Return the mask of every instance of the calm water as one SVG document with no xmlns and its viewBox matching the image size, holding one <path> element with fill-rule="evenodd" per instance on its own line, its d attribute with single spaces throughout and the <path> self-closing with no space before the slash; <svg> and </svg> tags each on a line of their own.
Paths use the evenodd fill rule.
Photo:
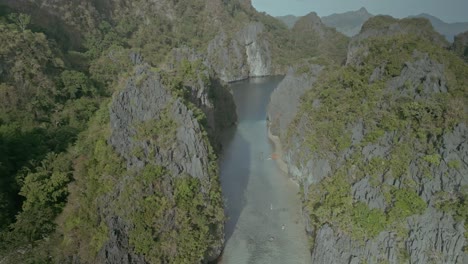
<svg viewBox="0 0 468 264">
<path fill-rule="evenodd" d="M 268 138 L 266 123 L 266 110 L 270 95 L 283 78 L 277 77 L 253 79 L 231 85 L 236 103 L 239 122 L 236 128 L 226 133 L 224 141 L 224 154 L 221 159 L 221 179 L 224 196 L 226 200 L 226 213 L 229 219 L 226 225 L 226 245 L 221 263 L 226 264 L 262 264 L 311 263 L 304 226 L 300 212 L 300 202 L 298 194 L 298 188 L 277 166 L 274 160 L 270 158 L 274 150 L 272 145 Z"/>
</svg>

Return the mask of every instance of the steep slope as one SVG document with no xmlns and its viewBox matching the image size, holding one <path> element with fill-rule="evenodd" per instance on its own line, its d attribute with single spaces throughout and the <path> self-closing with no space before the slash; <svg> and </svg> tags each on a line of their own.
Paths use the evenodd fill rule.
<svg viewBox="0 0 468 264">
<path fill-rule="evenodd" d="M 304 215 L 308 222 L 308 231 L 311 238 L 313 263 L 466 263 L 467 223 L 468 150 L 467 139 L 468 106 L 467 65 L 453 54 L 440 47 L 447 45 L 424 21 L 411 19 L 397 20 L 387 17 L 375 17 L 365 23 L 361 32 L 350 44 L 347 66 L 339 68 L 327 67 L 302 98 L 300 107 L 294 119 L 280 117 L 270 110 L 271 130 L 283 141 L 284 157 L 290 175 L 300 182 L 304 192 Z M 301 77 L 287 77 L 285 82 L 295 78 L 304 88 L 316 78 L 314 73 Z M 270 109 L 276 109 L 280 101 L 273 95 Z M 284 122 L 289 123 L 288 129 L 284 130 Z"/>
<path fill-rule="evenodd" d="M 70 175 L 67 170 L 68 163 L 54 164 L 53 159 L 64 160 L 56 155 L 66 150 L 76 139 L 79 133 L 87 128 L 87 123 L 99 106 L 100 98 L 106 94 L 107 90 L 91 79 L 87 73 L 73 68 L 58 48 L 55 42 L 42 33 L 30 30 L 30 16 L 11 13 L 8 17 L 2 17 L 0 23 L 0 106 L 0 208 L 0 240 L 3 236 L 3 230 L 14 229 L 21 233 L 12 238 L 16 240 L 39 238 L 53 227 L 53 220 L 66 199 L 66 185 L 70 180 Z M 52 187 L 45 179 L 53 166 L 66 170 L 62 175 L 57 174 Z M 45 193 L 34 192 L 42 187 Z M 34 214 L 40 211 L 44 214 L 34 217 Z M 36 221 L 31 227 L 26 224 L 31 221 Z M 54 198 L 42 197 L 54 194 Z M 31 229 L 36 231 L 30 233 Z"/>
<path fill-rule="evenodd" d="M 220 255 L 224 240 L 222 200 L 218 180 L 216 153 L 219 149 L 218 138 L 221 130 L 233 124 L 236 118 L 232 99 L 223 82 L 284 72 L 288 65 L 303 60 L 304 55 L 315 60 L 325 60 L 331 64 L 344 62 L 348 39 L 335 31 L 324 27 L 316 15 L 306 16 L 292 32 L 274 18 L 256 12 L 249 1 L 174 1 L 164 0 L 152 1 L 106 0 L 94 1 L 8 0 L 3 2 L 0 11 L 2 27 L 2 60 L 1 65 L 3 104 L 0 126 L 27 110 L 27 116 L 18 119 L 14 129 L 2 131 L 0 140 L 2 149 L 0 170 L 6 168 L 10 176 L 6 182 L 13 187 L 1 194 L 0 207 L 8 212 L 0 216 L 0 256 L 4 263 L 48 262 L 83 263 L 200 263 L 212 261 Z M 23 160 L 14 155 L 43 139 L 50 141 L 40 152 L 29 151 Z M 36 132 L 46 128 L 45 137 L 29 137 L 28 128 Z M 14 12 L 33 14 L 11 16 Z M 295 41 L 299 36 L 308 41 Z M 55 129 L 64 132 L 56 136 Z"/>
<path fill-rule="evenodd" d="M 251 77 L 267 76 L 273 73 L 270 46 L 269 42 L 260 36 L 264 33 L 264 24 L 257 22 L 252 22 L 236 33 L 232 36 L 223 31 L 210 42 L 208 48 L 208 58 L 211 62 L 214 69 L 216 69 L 221 79 L 228 82 L 242 80 Z"/>
<path fill-rule="evenodd" d="M 374 15 L 370 14 L 364 7 L 356 11 L 351 11 L 339 14 L 334 14 L 327 16 L 321 18 L 324 24 L 329 27 L 334 28 L 338 31 L 349 37 L 352 37 L 356 35 L 360 32 L 362 25 L 370 18 Z"/>
<path fill-rule="evenodd" d="M 206 55 L 222 80 L 228 82 L 255 76 L 269 75 L 275 71 L 271 61 L 270 47 L 277 44 L 269 38 L 271 25 L 265 29 L 265 24 L 270 23 L 267 16 L 256 12 L 248 1 L 233 0 L 229 1 L 216 0 L 204 1 L 171 1 L 167 0 L 153 1 L 113 1 L 109 0 L 91 1 L 55 1 L 43 0 L 39 1 L 25 0 L 18 1 L 4 1 L 9 7 L 21 12 L 34 13 L 33 22 L 50 31 L 67 30 L 74 46 L 92 49 L 102 41 L 108 42 L 117 40 L 120 36 L 128 46 L 139 49 L 142 55 L 150 64 L 155 65 L 163 62 L 165 58 L 161 56 L 170 52 L 172 48 L 180 48 L 184 46 L 189 46 Z M 102 32 L 110 29 L 114 29 L 114 35 L 102 40 Z M 56 28 L 49 20 L 62 24 L 65 28 Z M 288 31 L 284 28 L 278 27 L 274 30 Z"/>
<path fill-rule="evenodd" d="M 61 230 L 66 238 L 63 259 L 71 255 L 82 263 L 104 262 L 113 263 L 195 263 L 216 259 L 222 250 L 224 238 L 223 230 L 224 218 L 217 168 L 217 159 L 203 124 L 207 122 L 202 112 L 176 95 L 178 87 L 170 86 L 159 73 L 152 71 L 147 65 L 138 65 L 122 91 L 116 94 L 110 105 L 110 119 L 101 122 L 110 129 L 106 132 L 97 134 L 78 143 L 86 147 L 77 153 L 81 157 L 75 173 L 76 184 L 72 191 L 69 203 L 62 217 Z M 87 147 L 94 148 L 90 156 Z M 88 204 L 88 210 L 83 210 L 83 204 Z M 99 187 L 93 187 L 96 180 Z"/>
<path fill-rule="evenodd" d="M 33 17 L 29 26 L 29 15 L 9 13 L 16 9 L 30 11 L 28 3 L 8 2 L 10 9 L 2 7 L 1 29 L 2 33 L 1 91 L 3 100 L 0 125 L 2 182 L 14 187 L 7 191 L 1 190 L 0 255 L 3 263 L 25 263 L 33 261 L 87 263 L 156 263 L 160 262 L 191 263 L 211 261 L 219 256 L 224 242 L 224 213 L 218 179 L 216 153 L 220 131 L 236 122 L 232 96 L 210 68 L 203 47 L 210 40 L 197 36 L 192 27 L 209 28 L 198 18 L 173 21 L 174 17 L 167 17 L 173 10 L 179 16 L 205 4 L 200 1 L 189 6 L 182 3 L 171 7 L 155 5 L 142 1 L 129 8 L 125 3 L 46 1 L 34 4 L 40 14 L 52 14 L 71 31 L 81 35 L 80 52 L 52 34 L 53 28 L 46 28 L 47 22 Z M 150 27 L 140 20 L 149 14 L 140 11 L 163 13 L 165 17 L 155 16 Z M 244 1 L 225 4 L 250 9 Z M 42 31 L 46 34 L 30 31 L 29 27 Z M 161 33 L 155 39 L 151 33 Z M 168 29 L 172 23 L 179 27 Z"/>
<path fill-rule="evenodd" d="M 468 30 L 468 22 L 447 23 L 438 18 L 428 14 L 420 14 L 414 17 L 416 17 L 425 18 L 429 20 L 433 26 L 436 31 L 445 36 L 445 37 L 448 41 L 453 42 L 455 36 Z"/>
<path fill-rule="evenodd" d="M 346 55 L 346 51 L 349 39 L 334 29 L 326 27 L 316 13 L 313 12 L 300 18 L 296 23 L 292 29 L 292 34 L 291 39 L 294 45 L 292 51 L 301 51 L 290 54 L 289 56 L 296 59 L 289 64 L 291 65 L 298 64 L 306 58 L 319 58 L 322 63 L 339 64 L 343 63 L 343 59 Z"/>
</svg>

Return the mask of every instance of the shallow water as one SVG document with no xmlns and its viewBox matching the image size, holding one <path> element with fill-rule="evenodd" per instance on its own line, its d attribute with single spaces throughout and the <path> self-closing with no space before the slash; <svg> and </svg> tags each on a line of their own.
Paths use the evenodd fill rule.
<svg viewBox="0 0 468 264">
<path fill-rule="evenodd" d="M 282 79 L 281 77 L 270 77 L 266 78 L 258 78 L 236 83 L 231 85 L 236 103 L 239 122 L 236 128 L 226 132 L 223 146 L 224 150 L 221 160 L 221 180 L 224 196 L 226 200 L 226 213 L 229 218 L 226 224 L 226 244 L 222 258 L 221 263 L 226 264 L 242 264 L 246 263 L 273 264 L 298 263 L 303 264 L 311 262 L 304 225 L 300 212 L 299 188 L 279 168 L 271 156 L 274 150 L 272 144 L 269 140 L 266 123 L 266 109 L 271 93 Z"/>
</svg>

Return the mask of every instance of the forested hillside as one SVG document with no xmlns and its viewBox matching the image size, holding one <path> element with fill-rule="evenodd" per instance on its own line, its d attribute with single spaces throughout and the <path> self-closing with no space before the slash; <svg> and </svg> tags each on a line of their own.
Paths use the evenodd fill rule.
<svg viewBox="0 0 468 264">
<path fill-rule="evenodd" d="M 308 84 L 294 118 L 289 120 L 275 112 L 279 99 L 272 101 L 270 116 L 272 131 L 281 138 L 286 149 L 285 161 L 289 164 L 289 172 L 302 184 L 305 216 L 308 220 L 308 231 L 310 235 L 313 263 L 464 263 L 466 259 L 468 221 L 467 202 L 468 170 L 467 165 L 468 79 L 468 65 L 455 54 L 450 52 L 444 39 L 432 29 L 429 21 L 420 19 L 397 20 L 389 17 L 377 16 L 367 21 L 359 35 L 352 39 L 349 46 L 347 64 L 343 67 L 328 67 L 312 73 L 296 72 L 285 79 L 290 83 Z M 290 95 L 286 100 L 295 100 Z"/>
<path fill-rule="evenodd" d="M 71 179 L 71 164 L 63 153 L 76 139 L 79 133 L 87 128 L 87 122 L 98 108 L 103 97 L 109 96 L 110 92 L 104 85 L 95 79 L 91 79 L 87 72 L 82 72 L 70 64 L 54 40 L 48 39 L 44 33 L 30 31 L 30 16 L 11 12 L 0 21 L 1 41 L 1 86 L 0 139 L 1 145 L 0 160 L 2 209 L 0 215 L 2 230 L 13 224 L 12 229 L 16 231 L 11 237 L 15 239 L 33 241 L 52 229 L 52 220 L 64 205 L 67 192 L 67 184 Z M 57 174 L 51 174 L 56 167 Z M 30 228 L 36 230 L 30 234 Z M 20 233 L 29 235 L 23 237 Z"/>
<path fill-rule="evenodd" d="M 248 1 L 168 1 L 116 1 L 104 0 L 94 1 L 6 0 L 0 2 L 1 59 L 0 64 L 0 108 L 0 189 L 0 254 L 2 261 L 9 263 L 26 263 L 49 262 L 82 263 L 108 262 L 113 263 L 194 263 L 212 261 L 220 255 L 224 239 L 224 215 L 217 170 L 218 139 L 221 131 L 235 122 L 235 107 L 224 83 L 249 77 L 283 73 L 290 64 L 302 61 L 305 55 L 316 60 L 344 61 L 347 39 L 333 30 L 323 28 L 314 16 L 304 19 L 302 25 L 292 31 L 270 16 L 256 12 Z M 337 47 L 325 45 L 331 41 L 341 43 Z"/>
<path fill-rule="evenodd" d="M 167 1 L 158 6 L 141 1 L 130 6 L 123 2 L 49 2 L 7 1 L 1 10 L 1 72 L 0 153 L 1 187 L 0 200 L 1 258 L 8 263 L 68 262 L 81 263 L 134 261 L 156 263 L 160 262 L 193 263 L 218 257 L 222 247 L 224 217 L 216 165 L 216 132 L 236 121 L 231 97 L 204 59 L 203 54 L 206 45 L 216 32 L 213 28 L 223 24 L 214 24 L 198 13 L 206 8 L 204 1 L 174 3 Z M 143 109 L 131 110 L 117 102 L 120 91 L 127 91 L 134 105 L 139 95 L 130 94 L 139 89 L 146 90 L 145 99 L 157 100 L 137 103 Z M 230 17 L 229 12 L 242 12 L 244 4 L 219 2 L 219 19 Z M 112 129 L 112 116 L 131 121 L 120 125 L 119 130 Z M 165 155 L 179 151 L 181 156 L 169 161 Z M 160 106 L 148 115 L 146 107 L 153 105 Z M 115 136 L 125 126 L 130 134 Z M 123 142 L 132 149 L 116 151 Z M 186 122 L 193 122 L 194 129 L 185 131 Z M 196 148 L 185 149 L 183 144 L 195 144 Z M 138 165 L 131 164 L 131 159 L 138 159 Z M 195 137 L 199 142 L 190 142 Z"/>
</svg>

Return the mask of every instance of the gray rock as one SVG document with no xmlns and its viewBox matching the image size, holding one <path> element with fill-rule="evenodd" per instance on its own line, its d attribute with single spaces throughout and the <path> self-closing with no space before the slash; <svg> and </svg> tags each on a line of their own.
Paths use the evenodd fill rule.
<svg viewBox="0 0 468 264">
<path fill-rule="evenodd" d="M 382 191 L 380 188 L 372 186 L 369 181 L 369 177 L 366 177 L 361 180 L 355 183 L 352 187 L 352 194 L 354 199 L 361 202 L 365 203 L 372 209 L 381 209 L 386 208 L 385 198 L 383 196 Z"/>
<path fill-rule="evenodd" d="M 412 96 L 417 99 L 433 93 L 447 93 L 447 81 L 445 75 L 445 66 L 434 61 L 429 58 L 428 54 L 422 54 L 416 51 L 413 56 L 418 59 L 414 62 L 409 62 L 405 63 L 400 75 L 392 79 L 388 84 L 388 89 L 397 89 L 399 93 L 394 93 L 399 96 L 403 95 L 408 96 Z"/>
<path fill-rule="evenodd" d="M 203 184 L 200 191 L 207 194 L 213 181 L 209 171 L 210 144 L 204 135 L 203 128 L 196 118 L 194 114 L 184 103 L 182 99 L 174 97 L 169 89 L 163 85 L 160 76 L 145 65 L 136 66 L 135 73 L 128 81 L 124 89 L 115 95 L 110 110 L 110 117 L 111 135 L 108 141 L 122 157 L 126 160 L 128 171 L 139 171 L 148 164 L 152 164 L 165 167 L 173 178 L 188 175 L 199 179 Z M 123 190 L 132 184 L 134 175 L 130 173 L 121 179 L 112 192 L 100 200 L 100 214 L 109 228 L 109 235 L 108 240 L 99 253 L 99 258 L 102 263 L 146 263 L 144 257 L 135 253 L 129 243 L 129 231 L 132 227 L 132 223 L 125 218 L 126 211 L 122 216 L 112 205 L 114 201 L 118 200 Z M 167 118 L 172 119 L 176 127 L 173 135 L 162 135 L 172 137 L 168 142 L 161 141 L 154 143 L 151 139 L 141 138 L 137 128 L 142 122 L 156 121 Z M 217 258 L 221 252 L 224 241 L 224 233 L 222 224 L 212 228 L 213 236 L 217 240 L 206 254 L 206 261 L 211 261 Z M 171 184 L 167 184 L 166 191 L 169 196 L 173 192 L 170 188 Z M 136 149 L 141 150 L 139 155 L 134 154 Z M 205 203 L 210 203 L 208 194 Z M 159 138 L 160 135 L 151 135 Z"/>
<path fill-rule="evenodd" d="M 351 194 L 354 200 L 367 204 L 371 208 L 385 210 L 389 206 L 383 195 L 382 185 L 391 188 L 399 189 L 407 185 L 406 180 L 412 180 L 419 195 L 428 205 L 422 214 L 408 217 L 401 225 L 408 230 L 407 236 L 401 237 L 392 231 L 385 230 L 375 237 L 364 241 L 356 241 L 330 223 L 314 229 L 306 207 L 304 213 L 307 232 L 315 242 L 312 251 L 312 263 L 405 263 L 468 263 L 468 255 L 462 250 L 466 243 L 464 233 L 464 221 L 455 221 L 452 216 L 437 209 L 438 193 L 454 194 L 459 192 L 461 187 L 468 185 L 468 129 L 466 123 L 460 123 L 454 127 L 453 131 L 445 131 L 442 137 L 429 139 L 437 148 L 435 153 L 441 156 L 440 163 L 421 167 L 422 152 L 415 154 L 409 162 L 407 179 L 394 178 L 388 171 L 373 175 L 365 175 L 352 183 Z M 386 159 L 390 155 L 395 142 L 399 140 L 394 132 L 386 132 L 375 143 L 363 143 L 367 130 L 361 119 L 346 127 L 351 135 L 352 146 L 340 153 L 324 153 L 320 156 L 311 152 L 304 140 L 314 124 L 309 124 L 307 116 L 297 116 L 301 95 L 309 89 L 313 89 L 313 81 L 289 74 L 272 96 L 269 111 L 270 128 L 273 133 L 288 141 L 283 151 L 290 175 L 302 184 L 306 197 L 310 184 L 315 184 L 332 174 L 357 151 L 363 156 L 363 161 L 367 162 L 377 157 Z M 428 54 L 415 51 L 411 61 L 402 66 L 400 73 L 387 81 L 384 91 L 389 101 L 404 98 L 416 100 L 425 100 L 436 94 L 450 92 L 444 66 L 432 59 Z M 351 42 L 348 54 L 348 65 L 358 65 L 368 51 L 359 41 L 374 36 L 399 34 L 403 31 L 412 32 L 417 29 L 393 21 L 389 26 L 383 29 L 365 29 Z M 370 78 L 369 83 L 382 80 L 385 65 L 376 68 Z M 312 102 L 302 102 L 314 107 L 320 107 L 320 100 L 311 98 Z M 445 40 L 440 40 L 439 35 L 433 34 L 437 44 L 444 46 Z M 288 129 L 294 120 L 294 133 L 288 136 Z M 385 108 L 389 102 L 382 101 L 380 107 Z M 459 110 L 466 114 L 468 107 Z M 350 175 L 354 176 L 351 170 Z"/>
<path fill-rule="evenodd" d="M 290 69 L 286 76 L 271 95 L 267 111 L 271 133 L 281 138 L 284 137 L 288 127 L 293 120 L 297 112 L 301 102 L 300 99 L 306 91 L 312 88 L 323 67 L 318 65 L 310 65 L 310 73 L 306 74 L 296 75 L 294 69 Z"/>
<path fill-rule="evenodd" d="M 377 263 L 381 263 L 385 261 L 392 264 L 400 263 L 398 259 L 397 241 L 392 233 L 387 232 L 383 232 L 377 236 L 377 238 L 373 240 L 358 242 L 354 241 L 344 234 L 335 232 L 329 225 L 325 225 L 316 232 L 315 248 L 312 254 L 312 263 L 334 263 L 338 264 L 361 263 L 367 263 L 372 264 Z"/>
<path fill-rule="evenodd" d="M 465 239 L 463 234 L 465 230 L 462 223 L 455 222 L 451 216 L 443 213 L 431 207 L 430 206 L 423 215 L 409 218 L 408 222 L 409 236 L 405 242 L 406 248 L 410 255 L 410 263 L 455 263 L 459 264 L 466 263 L 467 260 L 463 253 L 463 247 L 465 243 Z"/>
<path fill-rule="evenodd" d="M 231 82 L 245 79 L 251 77 L 269 76 L 272 72 L 271 54 L 268 41 L 262 37 L 264 26 L 258 22 L 252 22 L 238 32 L 229 35 L 224 32 L 219 33 L 209 44 L 207 50 L 208 60 L 213 69 L 220 77 L 224 82 Z"/>
</svg>

